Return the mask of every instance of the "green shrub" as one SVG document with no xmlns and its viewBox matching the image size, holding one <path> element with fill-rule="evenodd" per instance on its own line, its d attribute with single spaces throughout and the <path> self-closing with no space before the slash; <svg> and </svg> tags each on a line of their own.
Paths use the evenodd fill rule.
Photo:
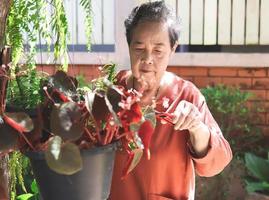
<svg viewBox="0 0 269 200">
<path fill-rule="evenodd" d="M 244 178 L 246 175 L 246 170 L 244 162 L 244 152 L 254 152 L 260 154 L 266 150 L 259 144 L 262 140 L 261 130 L 255 125 L 259 119 L 256 114 L 260 111 L 259 106 L 249 102 L 250 98 L 252 94 L 248 92 L 242 92 L 239 88 L 221 85 L 215 85 L 217 86 L 200 89 L 205 97 L 209 108 L 212 114 L 219 125 L 225 138 L 227 139 L 232 149 L 234 157 L 231 163 L 219 174 L 213 177 L 207 178 L 201 177 L 197 177 L 196 195 L 195 200 L 205 200 L 203 199 L 211 200 L 227 200 L 244 199 L 245 193 L 246 195 Z"/>
<path fill-rule="evenodd" d="M 234 156 L 238 156 L 243 157 L 244 152 L 251 151 L 259 152 L 263 150 L 256 144 L 261 141 L 262 137 L 260 128 L 256 125 L 260 120 L 257 114 L 261 110 L 257 104 L 251 103 L 251 105 L 249 101 L 253 94 L 249 92 L 245 92 L 236 87 L 227 86 L 221 85 L 216 85 L 218 86 L 204 88 L 201 91 L 205 97 L 209 108 L 212 114 L 219 125 L 221 129 L 224 136 L 229 142 L 233 151 Z"/>
<path fill-rule="evenodd" d="M 248 192 L 259 192 L 264 194 L 269 195 L 269 158 L 267 159 L 262 158 L 250 153 L 246 153 L 245 156 L 245 164 L 251 176 L 247 178 L 246 179 L 246 188 Z"/>
</svg>

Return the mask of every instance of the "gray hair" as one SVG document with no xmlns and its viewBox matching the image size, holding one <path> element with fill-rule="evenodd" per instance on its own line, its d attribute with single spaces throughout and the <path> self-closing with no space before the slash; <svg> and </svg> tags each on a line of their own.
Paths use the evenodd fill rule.
<svg viewBox="0 0 269 200">
<path fill-rule="evenodd" d="M 157 1 L 153 2 L 150 2 L 142 4 L 141 5 L 134 8 L 131 13 L 128 17 L 124 22 L 126 31 L 126 38 L 129 46 L 131 42 L 132 33 L 135 27 L 141 22 L 149 21 L 150 22 L 163 22 L 168 24 L 168 27 L 171 49 L 179 39 L 180 29 L 180 21 L 175 15 L 171 8 L 170 8 L 166 5 L 164 1 Z"/>
</svg>

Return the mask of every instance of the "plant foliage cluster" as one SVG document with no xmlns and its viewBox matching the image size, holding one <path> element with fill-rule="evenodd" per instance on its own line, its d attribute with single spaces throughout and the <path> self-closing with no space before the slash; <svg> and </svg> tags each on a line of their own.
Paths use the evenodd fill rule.
<svg viewBox="0 0 269 200">
<path fill-rule="evenodd" d="M 235 198 L 236 195 L 241 195 L 239 189 L 236 194 L 233 191 L 234 185 L 241 187 L 241 192 L 244 193 L 244 178 L 247 172 L 246 171 L 244 160 L 244 156 L 246 152 L 251 152 L 259 154 L 263 153 L 264 149 L 262 142 L 263 137 L 262 136 L 261 131 L 256 124 L 260 121 L 256 114 L 262 110 L 257 103 L 257 105 L 248 103 L 253 95 L 249 92 L 245 92 L 236 87 L 220 85 L 206 87 L 201 90 L 206 99 L 209 108 L 213 116 L 220 126 L 223 134 L 230 144 L 234 155 L 234 157 L 230 165 L 225 168 L 223 172 L 216 176 L 211 178 L 198 177 L 197 186 L 196 199 L 200 200 L 204 199 L 213 200 L 218 199 L 223 200 Z M 238 196 L 238 200 L 242 198 L 242 196 Z"/>
<path fill-rule="evenodd" d="M 257 156 L 254 154 L 250 153 L 246 153 L 245 156 L 245 160 L 246 166 L 250 174 L 250 175 L 246 180 L 246 188 L 248 192 L 259 192 L 264 194 L 269 195 L 269 153 L 267 159 Z"/>
<path fill-rule="evenodd" d="M 2 34 L 0 43 L 2 48 L 2 44 L 10 46 L 12 50 L 12 63 L 8 66 L 1 67 L 1 86 L 7 81 L 9 82 L 7 94 L 7 103 L 12 106 L 24 108 L 34 108 L 43 101 L 40 89 L 40 83 L 46 80 L 47 74 L 36 72 L 36 60 L 35 56 L 38 51 L 42 51 L 41 46 L 37 45 L 45 41 L 49 53 L 52 48 L 54 61 L 61 64 L 56 68 L 67 71 L 68 58 L 67 45 L 69 38 L 68 22 L 67 21 L 63 0 L 13 0 L 6 20 L 6 25 L 4 37 L 4 41 L 2 41 Z M 29 173 L 24 174 L 24 168 L 29 168 L 29 162 L 23 162 L 23 157 L 18 151 L 10 155 L 9 163 L 11 178 L 11 198 L 16 199 L 16 189 L 21 190 L 17 185 L 22 185 L 22 191 L 30 187 L 24 186 L 21 177 Z M 86 21 L 86 34 L 88 37 L 88 49 L 90 49 L 91 34 L 92 30 L 91 1 L 81 0 L 80 3 L 86 12 L 85 23 Z M 36 200 L 37 193 L 33 183 L 31 189 Z M 19 196 L 19 199 L 25 199 L 26 197 Z M 1 97 L 2 107 L 4 102 Z M 5 76 L 2 77 L 4 71 Z"/>
<path fill-rule="evenodd" d="M 237 156 L 243 157 L 245 152 L 250 151 L 260 151 L 258 143 L 262 141 L 262 136 L 261 131 L 257 124 L 260 120 L 257 114 L 261 111 L 261 107 L 253 102 L 250 105 L 249 101 L 253 94 L 249 92 L 245 92 L 236 87 L 227 86 L 223 85 L 219 85 L 212 87 L 208 87 L 201 90 L 206 99 L 208 106 L 212 113 L 212 114 L 220 126 L 224 136 L 229 142 L 231 145 L 234 155 Z"/>
</svg>

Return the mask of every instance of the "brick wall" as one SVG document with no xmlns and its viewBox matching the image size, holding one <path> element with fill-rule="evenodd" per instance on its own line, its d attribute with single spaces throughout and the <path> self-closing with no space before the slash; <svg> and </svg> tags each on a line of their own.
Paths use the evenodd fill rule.
<svg viewBox="0 0 269 200">
<path fill-rule="evenodd" d="M 74 65 L 76 66 L 70 65 L 68 69 L 68 73 L 73 76 L 82 75 L 84 75 L 86 79 L 87 80 L 91 80 L 97 77 L 98 77 L 99 73 L 98 67 L 101 65 Z M 40 65 L 39 67 L 38 65 L 38 70 L 43 71 L 49 74 L 53 74 L 56 70 L 57 69 L 53 66 L 55 65 Z"/>
<path fill-rule="evenodd" d="M 175 73 L 184 78 L 193 82 L 197 87 L 201 88 L 205 87 L 209 85 L 213 86 L 213 85 L 221 83 L 227 85 L 235 86 L 239 86 L 241 90 L 250 92 L 254 93 L 254 97 L 251 100 L 251 102 L 260 102 L 263 109 L 264 110 L 256 114 L 260 116 L 261 121 L 257 125 L 261 127 L 265 135 L 269 137 L 269 67 L 259 68 L 254 68 L 232 67 L 186 67 L 170 66 L 167 70 Z"/>
<path fill-rule="evenodd" d="M 193 82 L 197 87 L 202 88 L 208 85 L 214 86 L 213 85 L 221 83 L 227 85 L 235 86 L 239 86 L 243 91 L 248 91 L 253 93 L 256 95 L 250 100 L 253 102 L 259 102 L 264 108 L 262 112 L 256 114 L 260 116 L 261 120 L 258 125 L 262 128 L 264 134 L 269 137 L 269 67 L 259 68 L 254 68 L 232 67 L 187 67 L 169 66 L 168 70 L 184 78 Z M 87 81 L 97 77 L 99 73 L 98 69 L 99 65 L 80 65 L 72 66 L 72 64 L 69 68 L 69 75 L 77 75 L 81 74 L 86 76 Z M 55 70 L 52 66 L 48 65 L 39 66 L 39 69 L 52 74 Z"/>
</svg>

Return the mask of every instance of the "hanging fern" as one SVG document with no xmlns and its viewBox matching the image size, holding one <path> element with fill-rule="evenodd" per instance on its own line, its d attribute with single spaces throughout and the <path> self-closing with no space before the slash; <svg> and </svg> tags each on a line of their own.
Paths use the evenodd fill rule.
<svg viewBox="0 0 269 200">
<path fill-rule="evenodd" d="M 23 30 L 27 27 L 28 27 L 26 23 L 27 23 L 28 10 L 26 6 L 27 6 L 27 2 L 23 1 L 18 1 L 14 0 L 10 11 L 7 23 L 6 37 L 7 45 L 12 46 L 12 54 L 13 66 L 15 66 L 18 62 L 23 52 L 23 42 L 24 44 L 23 35 L 24 31 Z"/>
<path fill-rule="evenodd" d="M 7 45 L 12 46 L 12 68 L 14 73 L 15 67 L 21 58 L 25 58 L 29 70 L 35 67 L 35 62 L 34 57 L 36 54 L 36 45 L 38 40 L 39 32 L 48 43 L 49 41 L 49 36 L 48 23 L 46 13 L 41 13 L 40 11 L 46 10 L 47 2 L 43 0 L 14 0 L 8 17 L 6 37 Z M 24 44 L 29 43 L 29 50 L 25 52 Z"/>
<path fill-rule="evenodd" d="M 45 40 L 49 50 L 52 42 L 54 45 L 54 61 L 60 62 L 63 65 L 59 68 L 67 71 L 68 62 L 67 45 L 69 39 L 68 24 L 64 7 L 64 0 L 13 0 L 7 21 L 5 40 L 5 44 L 11 46 L 12 50 L 12 58 L 11 77 L 7 95 L 8 101 L 12 103 L 12 105 L 20 105 L 21 107 L 28 108 L 34 107 L 41 101 L 39 94 L 38 96 L 39 83 L 42 78 L 36 71 L 36 64 L 35 57 L 38 50 L 36 45 L 41 39 Z M 29 163 L 23 155 L 18 152 L 13 152 L 10 157 L 9 163 L 11 199 L 15 200 L 17 192 L 18 186 L 26 193 L 26 189 L 23 178 L 26 169 L 29 169 Z M 91 0 L 79 0 L 86 13 L 85 24 L 86 24 L 87 46 L 88 50 L 91 50 L 92 19 L 92 13 Z M 22 58 L 24 65 L 18 64 Z M 48 13 L 48 8 L 51 8 L 52 13 Z M 51 40 L 55 38 L 54 42 Z M 26 43 L 28 46 L 24 47 Z"/>
<path fill-rule="evenodd" d="M 7 30 L 7 44 L 12 47 L 12 60 L 11 77 L 7 94 L 7 102 L 13 105 L 25 108 L 34 108 L 41 100 L 39 92 L 41 76 L 36 71 L 36 62 L 35 58 L 37 51 L 37 43 L 41 38 L 45 40 L 48 47 L 50 47 L 51 39 L 54 35 L 56 38 L 54 52 L 55 61 L 61 59 L 63 65 L 60 68 L 67 71 L 68 60 L 67 53 L 67 48 L 68 28 L 62 0 L 54 0 L 50 2 L 46 0 L 14 0 L 8 17 Z M 21 66 L 17 64 L 22 57 L 27 62 Z M 51 16 L 47 11 L 52 7 L 53 12 Z M 29 47 L 25 49 L 24 44 L 28 43 Z"/>
<path fill-rule="evenodd" d="M 55 38 L 54 42 L 54 62 L 58 61 L 62 66 L 59 68 L 67 71 L 68 63 L 67 44 L 70 36 L 68 29 L 68 24 L 65 11 L 63 0 L 14 0 L 12 4 L 8 19 L 6 37 L 6 43 L 12 47 L 12 56 L 13 70 L 21 58 L 24 58 L 28 69 L 35 68 L 35 57 L 37 50 L 36 45 L 40 37 L 45 40 L 49 50 L 51 42 L 51 37 Z M 87 41 L 87 49 L 91 50 L 92 20 L 92 5 L 91 0 L 80 0 L 80 3 L 86 13 L 85 22 Z M 28 55 L 24 55 L 25 51 L 24 44 L 29 43 Z M 52 12 L 50 15 L 47 11 L 50 6 L 52 7 Z"/>
<path fill-rule="evenodd" d="M 27 193 L 26 186 L 25 188 L 24 178 L 23 178 L 25 174 L 30 173 L 28 172 L 30 169 L 30 164 L 28 159 L 19 152 L 17 151 L 18 152 L 13 152 L 9 157 L 9 162 L 8 162 L 10 177 L 10 194 L 11 200 L 15 200 L 15 199 L 17 195 L 17 189 L 18 185 L 23 191 L 23 192 Z"/>
<path fill-rule="evenodd" d="M 40 94 L 38 96 L 40 85 L 40 76 L 37 76 L 35 61 L 35 56 L 37 52 L 37 42 L 40 36 L 46 40 L 48 45 L 50 42 L 49 20 L 47 18 L 48 14 L 46 12 L 48 4 L 45 0 L 14 0 L 11 9 L 8 19 L 7 30 L 7 44 L 12 47 L 12 60 L 11 77 L 7 93 L 7 102 L 10 104 L 25 108 L 31 108 L 36 106 L 41 100 Z M 25 58 L 26 62 L 24 65 L 18 65 L 18 63 L 21 58 Z M 27 43 L 29 44 L 28 51 L 24 51 L 27 49 L 23 45 Z"/>
<path fill-rule="evenodd" d="M 91 48 L 91 43 L 92 27 L 92 5 L 91 0 L 80 0 L 80 4 L 84 9 L 86 13 L 85 23 L 86 29 L 85 27 L 86 32 L 87 44 L 87 48 L 90 52 Z"/>
<path fill-rule="evenodd" d="M 6 37 L 7 45 L 12 46 L 12 53 L 13 73 L 16 66 L 21 58 L 25 58 L 27 67 L 28 70 L 32 70 L 35 66 L 35 57 L 37 50 L 36 46 L 40 38 L 44 39 L 49 48 L 51 43 L 51 37 L 55 36 L 54 55 L 55 62 L 60 59 L 60 63 L 64 66 L 61 68 L 67 71 L 68 60 L 67 53 L 67 43 L 69 35 L 67 21 L 65 12 L 62 0 L 52 0 L 50 3 L 46 0 L 14 0 L 12 5 L 8 19 Z M 52 16 L 47 11 L 50 6 L 52 6 L 53 10 Z M 29 44 L 28 52 L 24 47 L 24 44 Z M 24 55 L 25 52 L 28 54 Z M 51 25 L 52 33 L 50 27 Z"/>
<path fill-rule="evenodd" d="M 54 8 L 54 11 L 52 21 L 52 30 L 56 37 L 56 39 L 54 42 L 54 52 L 55 62 L 57 59 L 61 59 L 62 66 L 61 69 L 67 72 L 68 64 L 67 44 L 68 38 L 69 40 L 68 24 L 67 20 L 63 3 L 63 0 L 52 0 L 51 2 Z"/>
</svg>

